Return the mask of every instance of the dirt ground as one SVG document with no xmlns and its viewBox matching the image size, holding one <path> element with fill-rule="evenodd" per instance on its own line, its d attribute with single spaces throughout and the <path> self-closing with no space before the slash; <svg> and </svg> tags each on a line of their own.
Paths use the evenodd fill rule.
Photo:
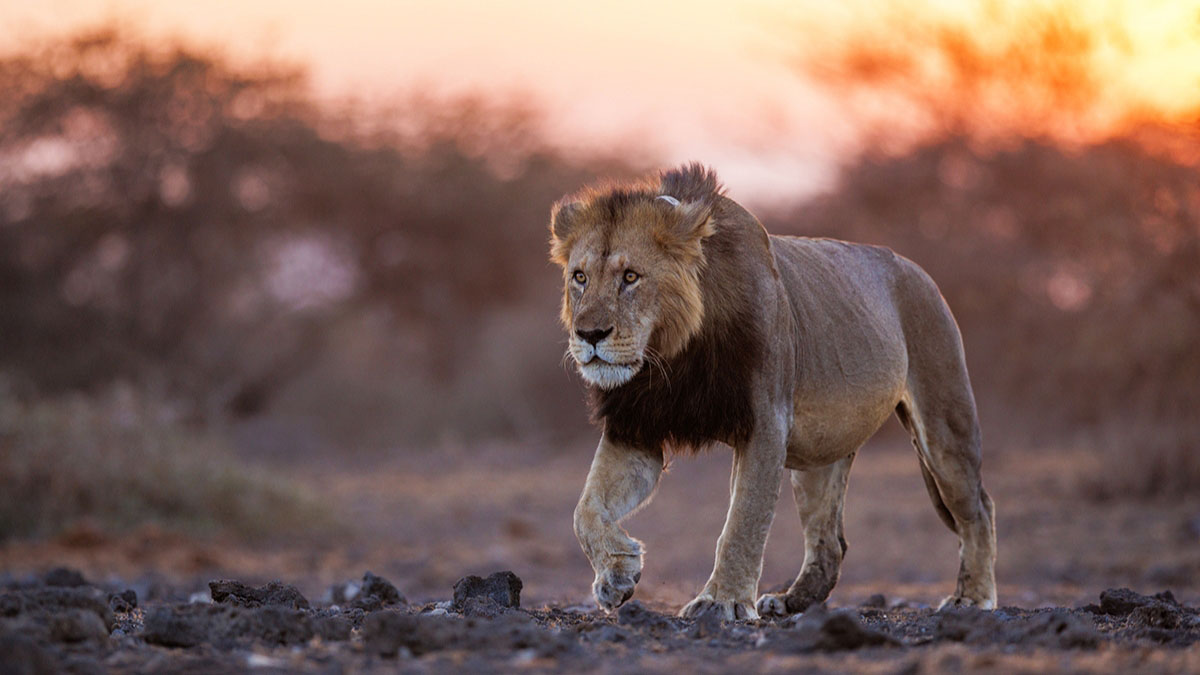
<svg viewBox="0 0 1200 675">
<path fill-rule="evenodd" d="M 899 434 L 886 433 L 859 454 L 847 498 L 846 529 L 849 547 L 840 582 L 826 606 L 787 620 L 733 623 L 673 618 L 705 581 L 728 500 L 728 451 L 674 460 L 652 504 L 627 522 L 628 530 L 647 544 L 646 569 L 633 600 L 615 616 L 603 615 L 589 597 L 591 572 L 571 533 L 571 513 L 591 458 L 590 442 L 457 446 L 389 458 L 279 463 L 324 498 L 346 527 L 339 533 L 259 545 L 195 539 L 150 528 L 113 538 L 83 525 L 51 541 L 5 543 L 0 557 L 0 672 L 117 672 L 243 670 L 333 672 L 493 670 L 909 672 L 988 671 L 1199 672 L 1200 657 L 1200 496 L 1168 502 L 1084 501 L 1076 488 L 1084 475 L 1097 469 L 1086 452 L 1054 449 L 999 452 L 985 457 L 985 481 L 997 504 L 1001 611 L 933 612 L 939 600 L 954 588 L 957 540 L 938 520 L 925 493 L 915 459 Z M 785 586 L 799 570 L 804 545 L 789 491 L 784 488 L 768 548 L 761 591 Z M 474 598 L 466 575 L 480 576 Z M 482 580 L 507 569 L 515 575 Z"/>
</svg>

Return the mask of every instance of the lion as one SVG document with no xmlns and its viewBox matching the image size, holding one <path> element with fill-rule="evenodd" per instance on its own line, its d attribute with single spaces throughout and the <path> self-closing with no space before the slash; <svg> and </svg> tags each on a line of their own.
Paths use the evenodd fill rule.
<svg viewBox="0 0 1200 675">
<path fill-rule="evenodd" d="M 996 607 L 994 506 L 981 480 L 980 427 L 958 326 L 934 282 L 919 266 L 885 248 L 825 239 L 770 235 L 753 215 L 727 196 L 712 169 L 693 163 L 635 182 L 587 188 L 557 201 L 551 212 L 551 258 L 565 273 L 561 320 L 568 332 L 569 351 L 589 389 L 593 418 L 603 431 L 574 516 L 574 532 L 595 573 L 593 592 L 599 606 L 610 613 L 630 598 L 640 579 L 645 547 L 623 529 L 620 522 L 648 502 L 663 470 L 665 453 L 691 453 L 721 443 L 733 448 L 731 499 L 712 574 L 698 595 L 679 611 L 684 618 L 715 611 L 729 621 L 790 615 L 825 600 L 835 586 L 847 547 L 843 529 L 843 505 L 849 470 L 859 448 L 894 413 L 911 436 L 929 495 L 942 521 L 961 539 L 957 590 L 942 605 Z M 803 527 L 805 552 L 799 575 L 786 592 L 757 595 L 764 549 L 786 467 Z"/>
</svg>

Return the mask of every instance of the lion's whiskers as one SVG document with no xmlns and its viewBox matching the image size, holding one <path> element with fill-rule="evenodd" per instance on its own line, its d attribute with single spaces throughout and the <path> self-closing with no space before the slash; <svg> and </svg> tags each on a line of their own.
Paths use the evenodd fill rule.
<svg viewBox="0 0 1200 675">
<path fill-rule="evenodd" d="M 646 346 L 643 353 L 643 356 L 651 367 L 651 383 L 652 381 L 652 374 L 655 367 L 661 372 L 668 388 L 671 386 L 670 378 L 667 371 L 664 358 L 651 347 Z"/>
</svg>

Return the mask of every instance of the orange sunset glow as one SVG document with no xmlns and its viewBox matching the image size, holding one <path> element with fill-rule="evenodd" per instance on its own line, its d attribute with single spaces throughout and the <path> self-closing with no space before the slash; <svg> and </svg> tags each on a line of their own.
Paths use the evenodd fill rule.
<svg viewBox="0 0 1200 675">
<path fill-rule="evenodd" d="M 594 148 L 625 144 L 659 163 L 702 157 L 726 166 L 728 183 L 750 196 L 802 194 L 828 185 L 832 167 L 863 146 L 865 131 L 887 130 L 889 144 L 900 143 L 947 116 L 971 117 L 976 130 L 993 135 L 1048 133 L 1072 140 L 1098 139 L 1132 122 L 1178 121 L 1193 118 L 1200 101 L 1200 2 L 1163 0 L 1100 2 L 783 2 L 612 2 L 588 4 L 539 0 L 508 3 L 353 0 L 343 3 L 271 0 L 184 2 L 57 0 L 35 3 L 5 0 L 0 3 L 0 48 L 18 50 L 31 39 L 116 20 L 158 40 L 176 37 L 222 49 L 240 59 L 278 58 L 307 68 L 315 92 L 324 99 L 377 107 L 415 90 L 445 96 L 467 93 L 528 101 L 544 112 L 547 135 L 559 144 Z"/>
</svg>

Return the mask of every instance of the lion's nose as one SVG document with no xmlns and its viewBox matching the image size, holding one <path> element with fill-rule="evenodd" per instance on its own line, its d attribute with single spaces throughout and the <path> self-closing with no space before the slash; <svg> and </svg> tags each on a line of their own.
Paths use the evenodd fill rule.
<svg viewBox="0 0 1200 675">
<path fill-rule="evenodd" d="M 583 330 L 576 330 L 576 333 L 579 338 L 595 346 L 602 340 L 612 333 L 613 327 L 605 329 Z"/>
</svg>

